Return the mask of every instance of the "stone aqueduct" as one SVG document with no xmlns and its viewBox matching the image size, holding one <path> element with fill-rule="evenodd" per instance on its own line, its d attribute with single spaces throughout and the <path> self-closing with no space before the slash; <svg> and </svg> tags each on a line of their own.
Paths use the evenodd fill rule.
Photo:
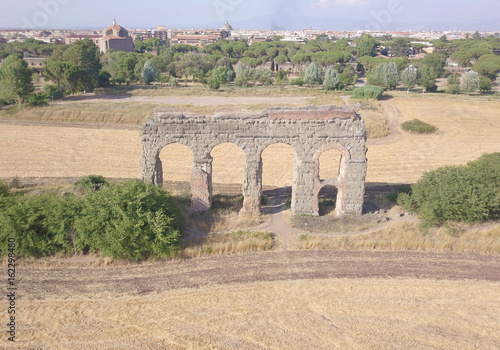
<svg viewBox="0 0 500 350">
<path fill-rule="evenodd" d="M 244 110 L 220 110 L 211 116 L 201 116 L 193 112 L 170 109 L 155 109 L 154 118 L 143 125 L 141 171 L 143 180 L 155 184 L 163 184 L 163 170 L 159 155 L 163 147 L 173 143 L 179 143 L 190 148 L 193 156 L 191 181 L 191 211 L 209 210 L 212 202 L 212 161 L 211 152 L 214 147 L 223 143 L 234 143 L 244 151 L 244 165 L 243 192 L 244 200 L 242 212 L 251 214 L 260 212 L 262 189 L 262 163 L 261 154 L 267 146 L 276 143 L 285 143 L 291 146 L 295 152 L 293 171 L 293 178 L 291 208 L 294 214 L 306 214 L 319 215 L 318 196 L 322 187 L 328 185 L 336 186 L 338 190 L 336 209 L 337 215 L 352 214 L 361 214 L 363 203 L 367 165 L 365 141 L 366 135 L 364 122 L 351 106 L 337 107 L 333 106 L 309 107 L 295 108 L 269 108 L 257 113 Z M 319 176 L 319 158 L 322 153 L 331 149 L 338 149 L 342 154 L 338 177 L 322 181 Z"/>
</svg>

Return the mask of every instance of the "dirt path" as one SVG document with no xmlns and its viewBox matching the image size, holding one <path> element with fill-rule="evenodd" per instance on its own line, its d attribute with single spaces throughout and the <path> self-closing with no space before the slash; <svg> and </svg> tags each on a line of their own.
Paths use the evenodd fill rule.
<svg viewBox="0 0 500 350">
<path fill-rule="evenodd" d="M 288 244 L 291 240 L 291 234 L 300 234 L 303 232 L 287 225 L 283 218 L 282 212 L 285 210 L 287 194 L 284 188 L 279 188 L 266 193 L 271 203 L 270 205 L 263 207 L 262 211 L 266 214 L 270 214 L 271 218 L 271 221 L 269 225 L 255 229 L 260 231 L 264 230 L 269 231 L 280 237 L 282 251 L 288 251 Z"/>
<path fill-rule="evenodd" d="M 397 142 L 403 137 L 400 125 L 402 117 L 401 111 L 399 109 L 394 103 L 390 101 L 386 101 L 381 104 L 382 106 L 384 116 L 389 130 L 387 136 L 380 138 L 367 140 L 367 145 L 368 147 L 376 145 L 385 145 Z"/>
<path fill-rule="evenodd" d="M 140 295 L 184 288 L 200 288 L 208 286 L 249 283 L 259 281 L 271 281 L 340 278 L 411 278 L 445 280 L 458 280 L 469 279 L 491 281 L 500 281 L 500 257 L 495 255 L 413 252 L 362 252 L 340 251 L 286 251 L 224 256 L 215 256 L 194 259 L 152 263 L 119 265 L 100 267 L 71 263 L 62 267 L 51 267 L 25 266 L 21 263 L 19 269 L 18 287 L 22 298 L 35 299 L 53 298 L 68 299 L 75 295 L 85 294 L 92 299 L 92 291 L 101 290 L 113 291 L 115 297 L 122 295 Z"/>
<path fill-rule="evenodd" d="M 279 96 L 275 97 L 255 96 L 237 96 L 233 97 L 227 96 L 142 96 L 114 96 L 108 95 L 101 96 L 90 95 L 82 96 L 70 97 L 61 102 L 56 102 L 53 104 L 64 104 L 77 102 L 94 103 L 128 103 L 132 102 L 151 103 L 170 105 L 206 105 L 210 106 L 225 105 L 241 105 L 256 104 L 283 105 L 298 106 L 307 105 L 313 97 L 302 96 L 297 97 Z"/>
</svg>

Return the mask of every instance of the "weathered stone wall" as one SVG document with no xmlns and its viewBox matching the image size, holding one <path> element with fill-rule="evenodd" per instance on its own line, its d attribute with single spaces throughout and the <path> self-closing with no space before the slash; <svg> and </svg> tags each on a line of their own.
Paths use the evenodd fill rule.
<svg viewBox="0 0 500 350">
<path fill-rule="evenodd" d="M 318 215 L 318 193 L 324 185 L 335 185 L 338 189 L 337 206 L 336 210 L 338 215 L 349 214 L 361 214 L 364 194 L 364 183 L 367 165 L 365 144 L 366 138 L 365 125 L 359 115 L 349 106 L 341 107 L 329 106 L 296 108 L 270 108 L 256 113 L 244 110 L 220 110 L 211 116 L 201 116 L 189 111 L 166 109 L 155 109 L 155 117 L 143 125 L 141 170 L 143 180 L 155 184 L 163 184 L 163 170 L 159 155 L 162 148 L 171 143 L 179 143 L 190 148 L 193 155 L 193 169 L 191 177 L 192 200 L 190 208 L 194 211 L 202 211 L 210 208 L 212 200 L 212 158 L 210 154 L 213 148 L 219 144 L 229 142 L 238 145 L 245 154 L 243 189 L 244 201 L 243 212 L 255 213 L 260 211 L 260 200 L 262 193 L 262 153 L 267 146 L 276 143 L 286 143 L 295 150 L 291 208 L 294 214 L 309 214 Z M 323 180 L 319 179 L 319 158 L 321 153 L 330 149 L 337 149 L 343 154 L 338 178 Z"/>
</svg>

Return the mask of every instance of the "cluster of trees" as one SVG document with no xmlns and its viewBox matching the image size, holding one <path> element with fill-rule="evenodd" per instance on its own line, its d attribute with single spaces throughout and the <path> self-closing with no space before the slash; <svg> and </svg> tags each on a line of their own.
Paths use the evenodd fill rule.
<svg viewBox="0 0 500 350">
<path fill-rule="evenodd" d="M 23 42 L 0 43 L 0 59 L 4 59 L 13 54 L 19 55 L 19 57 L 47 57 L 51 55 L 54 50 L 57 46 L 50 44 L 32 38 L 28 38 Z"/>
<path fill-rule="evenodd" d="M 420 180 L 411 187 L 411 193 L 400 193 L 397 198 L 398 203 L 407 210 L 417 212 L 425 225 L 435 225 L 448 220 L 467 222 L 477 222 L 494 219 L 500 217 L 500 153 L 485 154 L 477 160 L 470 163 L 466 166 L 446 167 L 424 174 Z"/>
<path fill-rule="evenodd" d="M 357 62 L 363 65 L 370 84 L 384 87 L 385 89 L 394 90 L 400 82 L 408 91 L 418 85 L 422 87 L 425 91 L 436 91 L 437 88 L 436 83 L 437 78 L 444 77 L 445 73 L 446 57 L 439 53 L 432 53 L 427 55 L 422 59 L 409 62 L 407 58 L 384 59 L 368 57 L 362 57 Z"/>
<path fill-rule="evenodd" d="M 155 81 L 177 87 L 179 79 L 201 82 L 215 91 L 231 81 L 239 88 L 257 84 L 289 84 L 313 86 L 321 85 L 328 90 L 352 88 L 358 76 L 367 76 L 370 85 L 376 85 L 388 89 L 394 89 L 401 83 L 408 91 L 419 85 L 425 91 L 436 91 L 436 79 L 449 76 L 445 69 L 447 58 L 455 59 L 462 67 L 469 66 L 479 75 L 479 90 L 488 91 L 498 77 L 500 69 L 500 56 L 493 54 L 493 49 L 500 49 L 500 38 L 495 37 L 483 38 L 478 34 L 468 39 L 449 41 L 444 37 L 433 43 L 437 52 L 427 55 L 422 59 L 409 61 L 408 56 L 411 50 L 424 48 L 422 44 L 412 44 L 411 39 L 386 36 L 378 41 L 368 33 L 355 40 L 331 40 L 324 35 L 303 45 L 290 42 L 283 42 L 276 38 L 272 41 L 249 44 L 245 41 L 233 41 L 223 40 L 200 48 L 187 45 L 162 45 L 158 39 L 149 39 L 135 42 L 135 52 L 127 53 L 110 50 L 105 54 L 100 54 L 98 48 L 89 40 L 82 40 L 69 45 L 55 46 L 31 39 L 21 43 L 0 44 L 0 57 L 5 58 L 12 56 L 51 56 L 46 61 L 43 72 L 46 78 L 54 82 L 57 88 L 50 88 L 41 98 L 54 97 L 53 90 L 57 90 L 56 96 L 116 84 L 151 83 Z M 20 89 L 13 88 L 7 71 L 0 78 L 8 88 L 1 88 L 0 99 L 5 103 L 21 103 L 29 99 L 32 88 L 27 79 L 22 80 L 24 87 Z M 477 78 L 460 77 L 451 75 L 449 79 L 447 93 L 473 92 Z M 391 57 L 381 58 L 376 51 L 381 41 L 386 48 Z M 290 71 L 300 72 L 299 78 L 289 80 Z M 259 68 L 268 63 L 271 69 Z M 9 62 L 11 68 L 14 63 L 12 58 Z M 289 68 L 283 70 L 284 63 Z"/>
<path fill-rule="evenodd" d="M 8 238 L 15 238 L 18 255 L 41 257 L 57 253 L 68 254 L 82 254 L 93 251 L 101 253 L 114 259 L 130 259 L 137 260 L 170 256 L 180 249 L 181 245 L 180 231 L 182 222 L 182 217 L 174 199 L 161 188 L 134 180 L 112 185 L 101 177 L 91 177 L 79 183 L 82 195 L 65 195 L 45 194 L 41 196 L 21 195 L 10 195 L 7 186 L 0 181 L 0 256 L 5 256 Z"/>
</svg>

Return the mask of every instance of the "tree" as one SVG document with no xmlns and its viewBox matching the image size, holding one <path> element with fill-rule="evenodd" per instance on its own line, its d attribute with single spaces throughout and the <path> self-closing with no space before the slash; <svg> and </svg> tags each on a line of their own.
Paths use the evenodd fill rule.
<svg viewBox="0 0 500 350">
<path fill-rule="evenodd" d="M 313 85 L 321 84 L 321 72 L 319 67 L 315 62 L 311 62 L 307 67 L 305 71 L 303 82 L 312 86 Z"/>
<path fill-rule="evenodd" d="M 277 72 L 275 76 L 275 84 L 278 85 L 289 82 L 288 81 L 288 77 L 287 74 L 284 70 L 280 68 Z"/>
<path fill-rule="evenodd" d="M 412 65 L 408 66 L 410 67 L 405 68 L 401 75 L 401 81 L 406 88 L 407 88 L 407 92 L 415 86 L 417 82 L 417 72 L 418 74 L 417 68 L 416 68 Z"/>
<path fill-rule="evenodd" d="M 376 41 L 374 37 L 368 34 L 363 34 L 360 38 L 358 43 L 357 50 L 357 57 L 368 56 L 376 56 Z"/>
<path fill-rule="evenodd" d="M 446 93 L 451 94 L 459 94 L 460 92 L 460 77 L 455 73 L 456 74 L 452 74 L 447 78 L 447 82 L 448 84 L 446 89 Z"/>
<path fill-rule="evenodd" d="M 340 82 L 338 86 L 337 85 L 337 89 L 343 89 L 347 87 L 356 83 L 358 77 L 354 68 L 350 65 L 346 65 L 341 68 L 341 69 L 340 73 L 338 77 Z"/>
<path fill-rule="evenodd" d="M 170 77 L 169 82 L 169 86 L 172 87 L 176 88 L 180 86 L 177 78 L 175 77 Z"/>
<path fill-rule="evenodd" d="M 393 90 L 397 85 L 399 81 L 399 70 L 397 64 L 394 62 L 390 62 L 388 63 L 383 63 L 378 65 L 375 69 L 373 74 L 370 78 L 371 81 L 370 84 L 377 85 L 381 86 L 387 89 Z"/>
<path fill-rule="evenodd" d="M 141 76 L 144 83 L 148 85 L 152 82 L 155 81 L 157 73 L 156 68 L 152 62 L 153 61 L 149 60 L 144 65 Z"/>
<path fill-rule="evenodd" d="M 462 76 L 461 83 L 461 89 L 467 93 L 467 97 L 472 92 L 478 91 L 480 82 L 479 75 L 478 73 L 471 70 L 471 71 L 467 72 Z"/>
<path fill-rule="evenodd" d="M 70 45 L 67 50 L 63 54 L 64 60 L 77 65 L 81 73 L 78 79 L 78 87 L 84 90 L 91 90 L 98 85 L 99 76 L 102 66 L 99 57 L 99 48 L 89 39 L 82 40 L 79 40 Z"/>
<path fill-rule="evenodd" d="M 20 109 L 22 102 L 33 92 L 32 75 L 28 67 L 27 63 L 16 55 L 9 55 L 0 67 L 0 100 L 3 100 L 11 104 L 17 101 Z"/>
<path fill-rule="evenodd" d="M 492 81 L 488 78 L 484 76 L 480 76 L 479 79 L 479 90 L 482 92 L 487 92 L 491 90 L 492 86 Z"/>
<path fill-rule="evenodd" d="M 52 81 L 57 83 L 58 89 L 58 95 L 60 99 L 62 96 L 61 83 L 64 87 L 64 72 L 66 67 L 64 61 L 58 60 L 54 58 L 50 58 L 44 61 L 44 65 L 43 72 L 44 76 Z"/>
<path fill-rule="evenodd" d="M 457 62 L 461 67 L 468 67 L 472 58 L 471 54 L 469 52 L 463 51 L 457 51 L 453 53 L 452 53 L 450 57 L 451 58 Z"/>
<path fill-rule="evenodd" d="M 333 66 L 329 66 L 326 71 L 325 76 L 323 83 L 323 87 L 327 90 L 335 90 L 340 82 L 339 77 L 339 73 L 337 69 L 336 70 Z"/>
<path fill-rule="evenodd" d="M 409 56 L 410 42 L 410 40 L 406 38 L 395 38 L 390 45 L 391 53 L 396 57 L 402 57 Z"/>
<path fill-rule="evenodd" d="M 209 76 L 208 84 L 211 89 L 214 90 L 218 90 L 222 84 L 225 84 L 234 78 L 234 72 L 230 69 L 224 66 L 220 66 L 207 73 L 207 76 Z"/>
<path fill-rule="evenodd" d="M 235 86 L 240 87 L 247 87 L 250 80 L 252 80 L 252 79 L 255 74 L 254 72 L 255 70 L 242 63 L 237 64 L 236 73 L 236 77 L 234 81 Z"/>
<path fill-rule="evenodd" d="M 78 84 L 80 80 L 81 76 L 80 68 L 75 64 L 70 62 L 66 62 L 63 74 L 63 76 L 65 83 L 69 86 L 71 94 L 75 94 L 74 93 L 77 89 Z"/>
<path fill-rule="evenodd" d="M 500 56 L 492 54 L 487 54 L 480 57 L 477 63 L 473 65 L 473 70 L 479 74 L 487 77 L 492 80 L 496 78 L 500 69 Z"/>
<path fill-rule="evenodd" d="M 444 67 L 446 64 L 446 58 L 443 54 L 437 53 L 430 53 L 432 54 L 427 54 L 423 59 L 422 61 L 423 65 L 431 66 L 436 73 L 438 78 L 444 75 L 445 69 L 444 71 Z"/>
<path fill-rule="evenodd" d="M 431 91 L 435 91 L 437 88 L 436 84 L 436 80 L 438 75 L 433 67 L 429 65 L 423 65 L 418 71 L 418 82 L 423 88 L 424 93 L 426 91 L 430 92 Z"/>
</svg>

